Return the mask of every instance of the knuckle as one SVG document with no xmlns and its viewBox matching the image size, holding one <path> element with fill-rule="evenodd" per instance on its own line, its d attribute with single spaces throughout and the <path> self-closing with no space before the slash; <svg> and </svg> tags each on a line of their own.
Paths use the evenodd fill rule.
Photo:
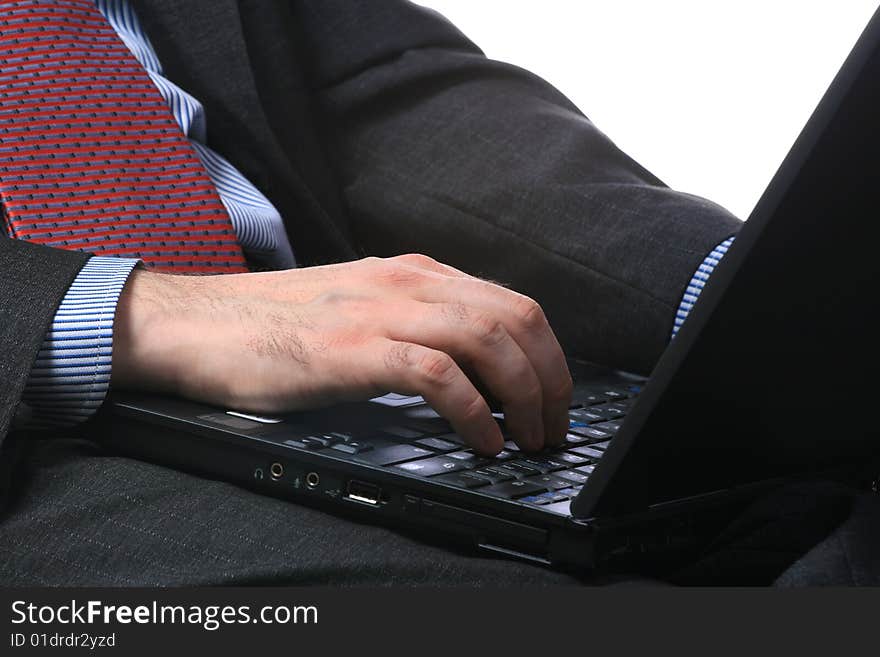
<svg viewBox="0 0 880 657">
<path fill-rule="evenodd" d="M 432 268 L 438 265 L 438 262 L 432 257 L 419 253 L 408 253 L 395 257 L 394 259 L 408 264 L 424 268 Z"/>
<path fill-rule="evenodd" d="M 465 423 L 472 423 L 478 421 L 484 414 L 488 412 L 488 407 L 484 399 L 480 395 L 475 395 L 467 402 L 463 404 L 460 417 Z"/>
<path fill-rule="evenodd" d="M 378 269 L 377 276 L 380 282 L 391 287 L 408 288 L 419 286 L 423 283 L 425 276 L 424 272 L 418 269 L 399 262 L 394 262 L 389 260 L 384 262 Z"/>
<path fill-rule="evenodd" d="M 533 331 L 542 328 L 546 323 L 546 319 L 542 308 L 536 301 L 528 297 L 523 296 L 516 300 L 513 305 L 512 310 L 515 315 L 523 327 L 527 330 Z"/>
<path fill-rule="evenodd" d="M 456 378 L 456 366 L 454 360 L 447 354 L 440 352 L 430 352 L 422 357 L 418 365 L 418 369 L 421 376 L 425 381 L 432 385 L 442 387 L 449 385 Z"/>
<path fill-rule="evenodd" d="M 507 336 L 507 332 L 502 322 L 490 315 L 486 314 L 480 314 L 472 321 L 471 330 L 476 337 L 483 345 L 491 347 L 500 344 Z"/>
<path fill-rule="evenodd" d="M 542 398 L 542 389 L 539 381 L 533 376 L 531 381 L 527 385 L 523 385 L 521 391 L 521 397 L 525 402 L 530 403 L 539 404 Z"/>
<path fill-rule="evenodd" d="M 406 343 L 394 343 L 387 351 L 384 358 L 386 367 L 391 370 L 395 371 L 411 367 L 413 362 L 412 353 L 414 345 Z"/>
</svg>

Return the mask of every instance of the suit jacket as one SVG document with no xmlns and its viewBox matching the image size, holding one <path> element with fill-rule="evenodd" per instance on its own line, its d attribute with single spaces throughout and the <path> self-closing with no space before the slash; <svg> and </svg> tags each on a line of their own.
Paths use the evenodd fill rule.
<svg viewBox="0 0 880 657">
<path fill-rule="evenodd" d="M 541 301 L 564 346 L 578 356 L 637 371 L 648 371 L 667 343 L 676 307 L 694 270 L 713 247 L 738 229 L 739 222 L 716 204 L 670 190 L 622 152 L 555 88 L 524 70 L 485 58 L 478 48 L 440 15 L 402 0 L 134 0 L 135 7 L 169 77 L 205 103 L 209 145 L 234 163 L 281 211 L 299 262 L 309 264 L 418 251 L 517 289 Z M 43 335 L 66 290 L 88 256 L 0 238 L 0 441 L 7 432 Z"/>
</svg>

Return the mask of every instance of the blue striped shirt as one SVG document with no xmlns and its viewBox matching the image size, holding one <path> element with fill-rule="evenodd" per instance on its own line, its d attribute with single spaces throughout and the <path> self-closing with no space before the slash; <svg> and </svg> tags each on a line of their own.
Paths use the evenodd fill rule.
<svg viewBox="0 0 880 657">
<path fill-rule="evenodd" d="M 118 298 L 137 260 L 96 256 L 89 260 L 74 281 L 56 313 L 32 370 L 23 398 L 32 411 L 29 426 L 36 428 L 69 425 L 88 418 L 102 404 L 109 387 L 111 368 L 113 324 Z M 230 216 L 239 241 L 251 261 L 276 269 L 293 268 L 295 260 L 279 214 L 269 201 L 229 163 L 205 145 L 206 135 L 205 111 L 200 102 L 165 78 L 159 60 L 127 0 L 95 0 L 99 9 L 150 76 L 204 165 Z M 676 314 L 672 335 L 677 333 L 697 299 L 706 281 L 732 242 L 732 237 L 714 249 L 700 266 L 690 282 Z"/>
<path fill-rule="evenodd" d="M 709 278 L 734 241 L 735 237 L 730 237 L 714 248 L 700 265 L 692 277 L 686 289 L 675 316 L 672 334 L 673 339 L 688 316 Z"/>
</svg>

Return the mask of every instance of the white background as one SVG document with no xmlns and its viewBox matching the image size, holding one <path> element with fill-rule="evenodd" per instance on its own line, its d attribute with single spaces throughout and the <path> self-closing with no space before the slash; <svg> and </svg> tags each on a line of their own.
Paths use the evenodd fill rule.
<svg viewBox="0 0 880 657">
<path fill-rule="evenodd" d="M 875 9 L 876 0 L 741 0 L 734 2 L 710 0 L 418 0 L 444 14 L 491 57 L 517 64 L 538 74 L 554 84 L 623 149 L 672 187 L 711 198 L 745 220 Z"/>
</svg>

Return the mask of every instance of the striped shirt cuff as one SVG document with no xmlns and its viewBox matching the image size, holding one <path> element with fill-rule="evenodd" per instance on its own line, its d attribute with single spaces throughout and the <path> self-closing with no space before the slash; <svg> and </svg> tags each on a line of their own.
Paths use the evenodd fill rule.
<svg viewBox="0 0 880 657">
<path fill-rule="evenodd" d="M 57 311 L 30 374 L 22 399 L 31 412 L 26 427 L 35 429 L 73 425 L 88 418 L 101 406 L 109 387 L 111 367 L 113 324 L 119 296 L 133 268 L 138 264 L 139 260 L 96 256 L 89 259 L 72 284 Z"/>
<path fill-rule="evenodd" d="M 712 252 L 707 256 L 694 274 L 687 287 L 676 314 L 671 338 L 674 338 L 685 321 L 711 275 L 734 241 L 735 237 L 730 237 L 714 248 Z"/>
</svg>

